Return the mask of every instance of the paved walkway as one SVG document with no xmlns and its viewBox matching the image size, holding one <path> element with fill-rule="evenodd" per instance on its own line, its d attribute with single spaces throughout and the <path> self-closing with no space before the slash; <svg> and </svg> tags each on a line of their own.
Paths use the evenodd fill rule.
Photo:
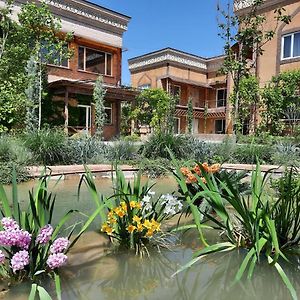
<svg viewBox="0 0 300 300">
<path fill-rule="evenodd" d="M 85 173 L 84 165 L 64 165 L 60 166 L 48 166 L 46 170 L 48 175 L 51 173 L 52 176 L 64 175 L 81 174 Z M 242 170 L 251 171 L 255 169 L 256 165 L 246 164 L 223 164 L 221 169 L 232 170 Z M 112 171 L 112 165 L 108 164 L 103 164 L 99 165 L 86 165 L 92 173 L 104 173 Z M 273 165 L 261 165 L 261 171 L 266 172 L 272 170 L 273 173 L 280 173 L 284 172 L 285 168 Z M 28 168 L 30 177 L 38 177 L 44 172 L 45 168 L 41 166 L 32 166 Z M 123 171 L 138 171 L 139 168 L 128 165 L 120 165 L 119 168 Z"/>
</svg>

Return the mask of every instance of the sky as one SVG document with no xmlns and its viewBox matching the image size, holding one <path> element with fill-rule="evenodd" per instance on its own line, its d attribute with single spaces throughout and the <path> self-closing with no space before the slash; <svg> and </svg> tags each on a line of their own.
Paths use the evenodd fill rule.
<svg viewBox="0 0 300 300">
<path fill-rule="evenodd" d="M 217 18 L 218 14 L 216 9 L 218 1 L 225 3 L 226 0 L 124 0 L 89 0 L 95 3 L 105 7 L 132 17 L 128 27 L 128 31 L 124 35 L 123 43 L 122 84 L 126 85 L 130 85 L 130 75 L 127 60 L 130 58 L 168 47 L 170 47 L 204 57 L 219 55 L 223 53 L 223 42 L 218 35 L 219 30 L 217 24 Z"/>
</svg>

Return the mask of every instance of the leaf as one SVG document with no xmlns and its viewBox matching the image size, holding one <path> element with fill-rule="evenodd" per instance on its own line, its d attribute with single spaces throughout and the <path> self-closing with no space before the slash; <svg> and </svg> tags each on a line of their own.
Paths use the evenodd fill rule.
<svg viewBox="0 0 300 300">
<path fill-rule="evenodd" d="M 30 296 L 29 294 L 28 300 L 35 300 L 35 298 L 37 290 L 37 284 L 32 284 L 31 287 Z"/>
<path fill-rule="evenodd" d="M 176 232 L 192 229 L 197 229 L 197 225 L 195 224 L 191 224 L 189 225 L 185 225 L 172 229 L 171 232 Z M 201 227 L 204 229 L 213 229 L 213 227 L 206 225 L 201 224 Z"/>
<path fill-rule="evenodd" d="M 298 300 L 298 297 L 296 291 L 293 286 L 289 279 L 279 264 L 276 262 L 274 265 L 278 272 L 284 283 L 288 289 L 291 295 L 293 300 Z M 268 260 L 269 264 L 273 265 L 273 259 L 269 256 L 268 255 Z"/>
<path fill-rule="evenodd" d="M 205 257 L 203 256 L 199 256 L 201 257 L 197 257 L 193 259 L 183 266 L 173 274 L 172 275 L 171 277 L 174 277 L 179 273 L 189 268 L 194 264 L 200 260 L 201 259 Z"/>
<path fill-rule="evenodd" d="M 12 215 L 11 209 L 10 208 L 8 199 L 4 189 L 3 185 L 0 185 L 0 200 L 2 204 L 4 212 L 5 217 L 11 217 Z"/>
<path fill-rule="evenodd" d="M 56 290 L 57 299 L 60 300 L 61 300 L 61 284 L 59 275 L 55 274 L 54 273 L 54 277 Z"/>
<path fill-rule="evenodd" d="M 52 300 L 52 299 L 48 292 L 42 287 L 41 286 L 37 286 L 37 289 L 39 293 L 40 300 Z"/>
</svg>

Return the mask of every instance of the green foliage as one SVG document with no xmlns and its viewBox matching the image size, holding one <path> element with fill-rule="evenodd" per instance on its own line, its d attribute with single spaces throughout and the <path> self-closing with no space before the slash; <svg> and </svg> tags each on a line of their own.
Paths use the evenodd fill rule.
<svg viewBox="0 0 300 300">
<path fill-rule="evenodd" d="M 14 127 L 21 127 L 24 122 L 26 111 L 27 98 L 37 94 L 33 92 L 39 82 L 38 104 L 39 106 L 38 118 L 40 126 L 41 122 L 41 104 L 44 93 L 42 93 L 42 65 L 50 61 L 53 62 L 53 57 L 58 55 L 60 60 L 71 55 L 71 52 L 65 46 L 70 37 L 69 33 L 65 37 L 59 36 L 60 28 L 60 22 L 54 17 L 45 3 L 36 4 L 32 3 L 23 4 L 18 15 L 18 22 L 14 21 L 12 17 L 12 1 L 8 1 L 6 6 L 0 10 L 1 17 L 0 22 L 1 31 L 0 36 L 0 76 L 1 80 L 0 85 L 0 132 L 11 130 Z M 30 58 L 34 61 L 38 70 L 38 78 L 36 82 L 32 82 L 33 73 L 27 78 L 26 65 Z M 24 91 L 27 89 L 27 96 Z"/>
<path fill-rule="evenodd" d="M 273 215 L 274 209 L 278 209 L 277 216 L 284 221 L 287 204 L 277 205 L 266 187 L 268 177 L 262 175 L 259 164 L 251 175 L 251 195 L 248 196 L 240 193 L 236 186 L 230 177 L 224 176 L 220 181 L 212 175 L 205 172 L 204 168 L 201 168 L 201 172 L 205 179 L 206 183 L 200 177 L 196 175 L 199 187 L 203 189 L 192 198 L 188 191 L 186 181 L 178 166 L 175 172 L 175 177 L 180 187 L 183 196 L 189 205 L 191 210 L 202 241 L 205 247 L 194 254 L 195 259 L 179 270 L 183 270 L 198 261 L 205 255 L 211 254 L 217 252 L 223 252 L 230 251 L 237 248 L 242 248 L 249 249 L 236 275 L 236 283 L 243 277 L 245 272 L 248 272 L 248 278 L 252 277 L 256 265 L 259 263 L 262 256 L 266 257 L 270 266 L 274 266 L 278 272 L 284 283 L 289 290 L 293 299 L 298 299 L 295 290 L 279 263 L 279 258 L 287 259 L 282 252 L 295 244 L 292 244 L 286 247 L 287 243 L 282 244 L 279 234 L 276 227 L 277 222 Z M 200 213 L 213 223 L 214 228 L 220 232 L 225 242 L 209 245 L 204 238 L 200 221 L 201 220 Z M 208 211 L 200 211 L 194 203 L 198 197 L 204 197 L 213 210 Z M 295 216 L 297 221 L 300 217 L 300 211 L 295 210 Z M 289 235 L 289 241 L 291 241 L 291 235 Z"/>
<path fill-rule="evenodd" d="M 169 159 L 170 157 L 168 150 L 169 148 L 177 159 L 185 158 L 189 155 L 191 150 L 190 145 L 191 147 L 192 140 L 189 136 L 168 134 L 161 133 L 157 133 L 150 136 L 149 140 L 143 145 L 142 150 L 142 156 L 146 158 L 152 159 L 161 158 L 165 158 Z"/>
<path fill-rule="evenodd" d="M 46 128 L 39 131 L 24 134 L 22 137 L 25 147 L 30 150 L 32 154 L 34 159 L 34 163 L 41 163 L 44 165 L 48 165 L 63 164 L 68 161 L 69 149 L 68 150 L 67 138 L 66 134 L 61 130 L 60 130 Z"/>
<path fill-rule="evenodd" d="M 223 9 L 218 5 L 218 10 L 220 14 L 219 27 L 220 31 L 219 35 L 225 42 L 224 50 L 226 56 L 221 71 L 222 73 L 230 76 L 233 81 L 233 93 L 232 97 L 234 116 L 233 123 L 235 132 L 238 132 L 237 124 L 240 119 L 239 115 L 242 104 L 240 101 L 240 94 L 241 82 L 243 78 L 247 78 L 251 73 L 251 70 L 256 67 L 257 58 L 263 54 L 265 45 L 274 38 L 278 26 L 283 23 L 288 24 L 291 20 L 290 16 L 284 14 L 284 9 L 279 7 L 274 12 L 274 23 L 273 27 L 266 27 L 266 15 L 260 12 L 261 5 L 263 4 L 263 0 L 253 0 L 248 12 L 244 14 L 240 15 L 234 13 L 231 5 L 231 1 L 228 1 L 227 7 Z"/>
<path fill-rule="evenodd" d="M 262 99 L 265 109 L 262 114 L 263 118 L 263 123 L 264 129 L 269 131 L 271 134 L 276 135 L 281 134 L 284 128 L 284 124 L 279 121 L 286 118 L 287 122 L 285 125 L 289 125 L 289 130 L 293 133 L 296 122 L 295 120 L 299 119 L 300 113 L 299 82 L 300 84 L 300 71 L 297 70 L 280 73 L 278 76 L 274 76 L 269 84 L 263 89 L 262 94 Z"/>
<path fill-rule="evenodd" d="M 137 151 L 136 147 L 132 142 L 128 141 L 124 141 L 120 140 L 121 141 L 115 141 L 111 144 L 107 144 L 107 150 L 105 158 L 109 161 L 126 161 L 135 160 L 137 155 Z"/>
<path fill-rule="evenodd" d="M 188 125 L 188 133 L 191 134 L 192 134 L 193 126 L 193 104 L 192 99 L 191 97 L 188 101 L 187 119 Z"/>
<path fill-rule="evenodd" d="M 105 99 L 106 90 L 103 86 L 103 77 L 99 76 L 96 81 L 94 88 L 93 95 L 93 100 L 95 104 L 95 121 L 96 131 L 95 133 L 96 137 L 97 137 L 101 139 L 103 134 L 103 130 L 105 123 L 106 115 L 105 110 L 104 97 Z"/>
<path fill-rule="evenodd" d="M 170 97 L 164 90 L 160 89 L 147 89 L 142 91 L 139 95 L 136 100 L 135 106 L 132 112 L 132 118 L 140 125 L 150 125 L 157 133 L 164 132 L 168 132 L 167 112 L 170 108 Z"/>
</svg>

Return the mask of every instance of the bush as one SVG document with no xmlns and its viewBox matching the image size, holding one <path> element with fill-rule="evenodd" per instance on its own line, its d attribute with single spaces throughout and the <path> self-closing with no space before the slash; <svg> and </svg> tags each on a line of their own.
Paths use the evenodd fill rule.
<svg viewBox="0 0 300 300">
<path fill-rule="evenodd" d="M 69 151 L 66 134 L 62 130 L 50 129 L 46 128 L 36 132 L 23 135 L 24 145 L 33 153 L 32 162 L 36 164 L 37 163 L 41 163 L 45 165 L 52 165 L 64 163 L 68 162 Z"/>
<path fill-rule="evenodd" d="M 236 145 L 236 146 L 233 153 L 233 157 L 230 161 L 234 163 L 239 162 L 237 163 L 254 164 L 257 162 L 257 158 L 263 164 L 267 163 L 271 163 L 271 157 L 274 153 L 274 149 L 272 147 L 265 145 L 261 145 L 252 144 L 248 145 Z"/>
<path fill-rule="evenodd" d="M 209 162 L 209 163 L 213 162 L 213 158 L 216 152 L 216 148 L 214 144 L 203 142 L 205 141 L 201 141 L 195 138 L 192 143 L 191 155 L 191 159 L 201 162 Z"/>
<path fill-rule="evenodd" d="M 296 146 L 289 142 L 278 142 L 275 147 L 275 151 L 272 157 L 272 159 L 273 163 L 281 165 L 293 165 L 296 163 L 300 163 L 300 149 L 296 147 Z"/>
<path fill-rule="evenodd" d="M 142 156 L 149 159 L 165 158 L 168 159 L 170 158 L 170 153 L 169 155 L 168 149 L 174 154 L 175 158 L 180 159 L 184 159 L 189 158 L 193 150 L 192 147 L 193 143 L 193 139 L 189 136 L 181 135 L 176 135 L 170 134 L 161 133 L 157 134 L 153 134 L 150 138 L 144 145 L 142 148 Z"/>
<path fill-rule="evenodd" d="M 24 181 L 28 179 L 28 173 L 26 167 L 31 158 L 31 154 L 24 146 L 19 140 L 13 137 L 5 135 L 2 135 L 0 139 L 0 183 L 5 184 L 11 183 L 12 179 L 12 170 L 15 169 L 17 178 L 17 182 Z"/>
<path fill-rule="evenodd" d="M 214 151 L 214 156 L 213 158 L 214 162 L 225 163 L 223 162 L 228 162 L 231 160 L 236 147 L 236 143 L 230 138 L 225 138 L 223 142 L 219 144 L 214 145 L 215 150 Z"/>
<path fill-rule="evenodd" d="M 86 135 L 76 138 L 70 138 L 68 141 L 68 147 L 70 150 L 69 163 L 77 164 L 96 163 L 103 162 L 108 151 L 108 148 L 104 142 L 94 137 L 90 137 Z"/>
<path fill-rule="evenodd" d="M 107 151 L 105 157 L 108 161 L 118 161 L 135 160 L 137 157 L 137 149 L 135 145 L 132 142 L 119 140 L 120 141 L 115 141 L 107 145 Z"/>
<path fill-rule="evenodd" d="M 160 158 L 162 159 L 151 160 L 147 159 L 143 159 L 138 166 L 142 174 L 146 175 L 151 178 L 155 178 L 165 176 L 167 175 L 168 171 L 170 168 L 170 162 L 168 159 L 164 159 Z"/>
</svg>

